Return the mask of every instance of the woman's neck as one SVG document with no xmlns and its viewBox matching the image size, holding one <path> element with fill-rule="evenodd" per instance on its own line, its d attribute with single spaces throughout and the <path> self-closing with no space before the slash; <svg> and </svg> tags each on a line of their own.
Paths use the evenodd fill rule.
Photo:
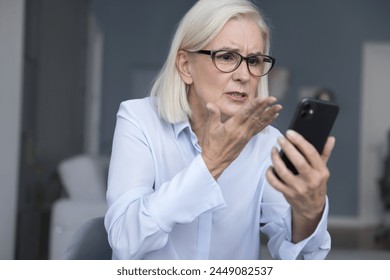
<svg viewBox="0 0 390 280">
<path fill-rule="evenodd" d="M 205 133 L 207 122 L 207 120 L 208 116 L 199 112 L 194 108 L 192 111 L 191 117 L 189 120 L 191 127 L 192 130 L 195 134 L 197 136 L 199 145 L 202 147 L 202 145 Z"/>
</svg>

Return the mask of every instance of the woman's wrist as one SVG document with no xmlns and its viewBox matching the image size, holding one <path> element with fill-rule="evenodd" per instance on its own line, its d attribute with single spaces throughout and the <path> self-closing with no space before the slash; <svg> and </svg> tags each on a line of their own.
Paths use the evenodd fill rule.
<svg viewBox="0 0 390 280">
<path fill-rule="evenodd" d="M 226 165 L 222 163 L 218 163 L 210 159 L 203 153 L 201 155 L 205 164 L 208 169 L 210 173 L 214 178 L 216 180 L 218 179 L 220 175 L 221 175 L 227 166 L 224 166 Z"/>
</svg>

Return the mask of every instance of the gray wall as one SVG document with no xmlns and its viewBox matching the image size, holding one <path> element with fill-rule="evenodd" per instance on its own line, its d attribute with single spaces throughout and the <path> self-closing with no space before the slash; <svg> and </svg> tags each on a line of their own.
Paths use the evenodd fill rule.
<svg viewBox="0 0 390 280">
<path fill-rule="evenodd" d="M 315 0 L 285 1 L 280 0 L 266 1 L 256 1 L 262 9 L 271 27 L 272 35 L 272 55 L 276 57 L 278 66 L 288 67 L 292 74 L 291 86 L 286 98 L 282 102 L 284 110 L 276 125 L 282 131 L 286 130 L 301 88 L 308 86 L 327 86 L 335 92 L 341 111 L 333 132 L 337 139 L 337 144 L 330 162 L 332 174 L 329 186 L 329 195 L 331 203 L 331 215 L 355 217 L 358 213 L 358 143 L 360 111 L 362 46 L 364 41 L 390 41 L 390 0 L 351 0 L 341 1 L 333 0 L 323 1 Z M 184 13 L 195 1 L 170 0 L 166 1 L 115 1 L 93 0 L 94 8 L 98 21 L 105 33 L 105 40 L 101 136 L 101 150 L 109 154 L 115 121 L 115 114 L 121 101 L 130 98 L 139 97 L 147 93 L 132 92 L 131 76 L 134 69 L 158 69 L 164 61 L 175 26 Z"/>
</svg>

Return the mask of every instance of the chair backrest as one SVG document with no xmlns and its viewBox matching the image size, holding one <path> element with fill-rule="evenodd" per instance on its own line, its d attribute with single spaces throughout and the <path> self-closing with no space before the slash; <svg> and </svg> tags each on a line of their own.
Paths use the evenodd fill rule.
<svg viewBox="0 0 390 280">
<path fill-rule="evenodd" d="M 58 172 L 62 183 L 71 200 L 105 201 L 106 187 L 106 165 L 108 165 L 106 158 L 102 157 L 97 157 L 85 154 L 80 154 L 61 161 L 58 167 Z"/>
<path fill-rule="evenodd" d="M 106 230 L 104 226 L 104 217 L 99 217 L 91 220 L 78 229 L 70 245 L 66 251 L 66 259 L 73 260 L 107 260 L 112 258 L 112 250 L 108 242 L 107 234 Z"/>
</svg>

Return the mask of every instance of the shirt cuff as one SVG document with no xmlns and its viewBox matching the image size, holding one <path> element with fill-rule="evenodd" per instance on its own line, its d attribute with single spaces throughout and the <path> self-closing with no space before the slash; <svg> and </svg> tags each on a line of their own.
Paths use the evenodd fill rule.
<svg viewBox="0 0 390 280">
<path fill-rule="evenodd" d="M 225 202 L 220 187 L 207 168 L 200 154 L 199 154 L 188 167 L 173 177 L 171 181 L 165 183 L 155 190 L 156 191 L 147 198 L 146 204 L 153 216 L 155 220 L 164 232 L 170 232 L 176 223 L 189 223 L 203 213 L 210 211 L 214 211 L 225 207 Z"/>
<path fill-rule="evenodd" d="M 316 229 L 310 236 L 303 240 L 297 243 L 292 243 L 291 241 L 292 231 L 291 227 L 292 221 L 291 211 L 288 211 L 288 213 L 283 219 L 284 224 L 286 229 L 288 229 L 286 234 L 287 239 L 283 240 L 279 251 L 281 259 L 325 259 L 331 247 L 331 239 L 329 234 L 327 230 L 327 222 L 329 207 L 328 202 L 328 198 L 326 198 L 326 202 L 324 210 L 320 221 Z"/>
</svg>

